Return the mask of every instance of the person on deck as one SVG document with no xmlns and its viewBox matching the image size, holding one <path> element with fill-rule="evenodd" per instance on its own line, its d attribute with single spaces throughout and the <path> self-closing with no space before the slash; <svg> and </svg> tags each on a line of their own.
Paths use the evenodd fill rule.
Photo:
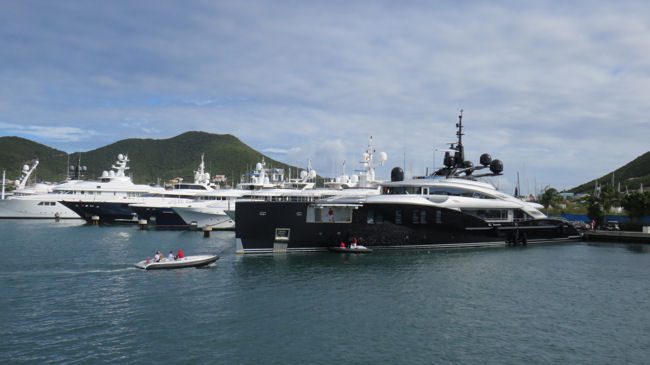
<svg viewBox="0 0 650 365">
<path fill-rule="evenodd" d="M 170 251 L 168 257 L 168 261 L 175 261 L 175 258 L 173 254 L 173 251 Z"/>
<path fill-rule="evenodd" d="M 158 251 L 157 250 L 154 256 L 154 262 L 160 262 L 160 261 L 162 258 L 162 256 L 160 252 Z"/>
<path fill-rule="evenodd" d="M 178 253 L 177 258 L 180 260 L 184 259 L 184 255 L 181 249 L 178 249 Z"/>
<path fill-rule="evenodd" d="M 341 248 L 346 248 L 346 246 L 344 242 L 341 242 L 340 245 Z"/>
</svg>

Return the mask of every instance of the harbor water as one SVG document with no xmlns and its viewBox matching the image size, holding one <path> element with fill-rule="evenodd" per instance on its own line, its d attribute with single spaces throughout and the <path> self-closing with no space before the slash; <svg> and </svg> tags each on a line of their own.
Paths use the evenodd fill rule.
<svg viewBox="0 0 650 365">
<path fill-rule="evenodd" d="M 0 270 L 0 363 L 9 363 L 240 364 L 644 364 L 650 362 L 650 246 L 641 244 L 579 243 L 474 249 L 379 251 L 363 255 L 322 253 L 252 256 L 235 255 L 233 232 L 213 232 L 208 239 L 196 231 L 142 231 L 133 226 L 90 226 L 77 221 L 0 220 L 0 249 L 4 256 Z M 131 266 L 136 261 L 181 248 L 186 255 L 218 253 L 222 258 L 207 268 L 147 272 Z"/>
</svg>

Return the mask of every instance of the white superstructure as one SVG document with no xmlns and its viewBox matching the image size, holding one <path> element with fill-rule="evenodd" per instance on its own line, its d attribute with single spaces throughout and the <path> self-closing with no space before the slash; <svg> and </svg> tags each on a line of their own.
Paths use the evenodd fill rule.
<svg viewBox="0 0 650 365">
<path fill-rule="evenodd" d="M 30 194 L 17 193 L 7 199 L 0 201 L 0 218 L 80 218 L 76 213 L 61 204 L 60 201 L 86 201 L 121 200 L 131 197 L 141 196 L 145 194 L 164 191 L 164 188 L 138 184 L 134 184 L 126 174 L 128 157 L 120 154 L 116 163 L 110 171 L 104 171 L 99 179 L 95 181 L 70 180 L 51 187 L 50 192 Z"/>
</svg>

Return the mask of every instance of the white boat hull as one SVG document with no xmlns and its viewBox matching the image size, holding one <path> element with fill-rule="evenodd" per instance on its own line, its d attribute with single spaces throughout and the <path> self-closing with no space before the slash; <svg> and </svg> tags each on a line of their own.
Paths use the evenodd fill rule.
<svg viewBox="0 0 650 365">
<path fill-rule="evenodd" d="M 197 228 L 210 227 L 214 229 L 219 229 L 223 230 L 234 229 L 235 223 L 233 219 L 225 213 L 225 209 L 218 207 L 201 206 L 197 207 L 173 207 L 174 211 L 190 226 L 196 225 Z"/>
<path fill-rule="evenodd" d="M 79 215 L 55 200 L 49 199 L 44 196 L 40 196 L 44 199 L 33 200 L 18 198 L 0 200 L 0 218 L 39 219 L 53 219 L 57 217 L 63 219 L 80 219 Z"/>
<path fill-rule="evenodd" d="M 165 258 L 158 262 L 144 260 L 134 264 L 135 267 L 146 270 L 163 269 L 174 269 L 190 267 L 199 267 L 208 265 L 216 261 L 220 257 L 217 255 L 197 255 L 193 256 L 187 256 L 182 259 L 171 261 Z"/>
</svg>

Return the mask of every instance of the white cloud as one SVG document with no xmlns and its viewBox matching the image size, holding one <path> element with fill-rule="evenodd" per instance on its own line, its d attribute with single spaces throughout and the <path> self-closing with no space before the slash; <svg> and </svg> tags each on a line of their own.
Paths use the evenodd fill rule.
<svg viewBox="0 0 650 365">
<path fill-rule="evenodd" d="M 396 164 L 420 174 L 433 165 L 433 149 L 453 140 L 457 108 L 464 107 L 468 158 L 475 160 L 484 151 L 504 160 L 507 180 L 513 181 L 517 167 L 525 164 L 528 175 L 559 188 L 573 186 L 608 172 L 649 150 L 644 136 L 649 135 L 650 48 L 642 46 L 650 42 L 649 3 L 633 1 L 609 2 L 539 2 L 523 4 L 504 2 L 415 2 L 396 5 L 392 2 L 351 3 L 343 2 L 302 3 L 288 2 L 195 2 L 163 5 L 144 2 L 105 5 L 59 2 L 55 5 L 40 4 L 37 12 L 30 3 L 16 4 L 0 14 L 0 40 L 5 51 L 0 61 L 0 117 L 20 129 L 39 141 L 68 141 L 81 150 L 95 148 L 127 137 L 167 138 L 191 129 L 233 134 L 253 147 L 302 167 L 310 157 L 318 172 L 336 173 L 343 159 L 355 165 L 369 135 L 374 135 L 378 149 L 390 154 L 384 175 Z M 19 129 L 0 126 L 2 134 Z M 20 41 L 9 34 L 22 34 Z"/>
</svg>

